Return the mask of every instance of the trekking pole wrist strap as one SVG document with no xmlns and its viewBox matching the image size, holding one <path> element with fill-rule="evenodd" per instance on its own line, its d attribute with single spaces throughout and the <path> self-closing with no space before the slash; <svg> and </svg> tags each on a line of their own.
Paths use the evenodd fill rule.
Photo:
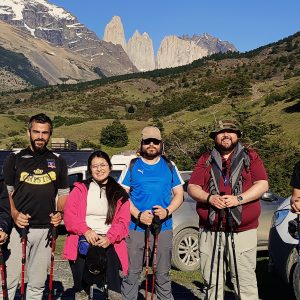
<svg viewBox="0 0 300 300">
<path fill-rule="evenodd" d="M 166 210 L 166 219 L 168 219 L 169 215 L 169 209 L 168 208 L 164 209 Z"/>
<path fill-rule="evenodd" d="M 209 193 L 207 197 L 206 202 L 208 204 L 210 204 L 209 201 L 212 195 L 212 193 Z"/>
<path fill-rule="evenodd" d="M 141 218 L 142 212 L 141 210 L 138 214 L 137 219 L 138 224 L 139 223 Z"/>
<path fill-rule="evenodd" d="M 140 223 L 140 219 L 142 214 L 142 211 L 140 211 L 137 216 L 134 230 L 136 230 L 139 223 Z"/>
</svg>

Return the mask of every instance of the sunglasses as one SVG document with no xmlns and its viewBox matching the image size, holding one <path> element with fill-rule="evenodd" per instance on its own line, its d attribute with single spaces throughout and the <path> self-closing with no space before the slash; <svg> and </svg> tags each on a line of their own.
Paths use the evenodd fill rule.
<svg viewBox="0 0 300 300">
<path fill-rule="evenodd" d="M 155 145 L 159 145 L 161 142 L 160 140 L 153 138 L 149 138 L 144 140 L 141 142 L 145 145 L 148 145 L 152 143 Z"/>
</svg>

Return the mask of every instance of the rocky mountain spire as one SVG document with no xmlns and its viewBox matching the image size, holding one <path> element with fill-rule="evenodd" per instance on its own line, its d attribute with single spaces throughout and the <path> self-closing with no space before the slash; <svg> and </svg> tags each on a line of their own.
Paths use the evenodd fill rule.
<svg viewBox="0 0 300 300">
<path fill-rule="evenodd" d="M 197 59 L 199 59 L 207 55 L 208 55 L 208 50 L 202 47 L 197 45 L 194 41 L 182 39 L 174 35 L 170 36 L 166 36 L 161 43 L 157 55 L 157 69 L 165 68 L 174 67 L 188 64 Z"/>
<path fill-rule="evenodd" d="M 123 25 L 120 17 L 118 16 L 114 16 L 110 22 L 106 25 L 104 33 L 104 37 L 103 40 L 107 42 L 110 42 L 116 45 L 119 44 L 121 45 L 125 52 L 126 52 L 127 46 L 126 48 L 126 43 Z"/>
<path fill-rule="evenodd" d="M 147 71 L 155 69 L 155 59 L 152 40 L 150 38 L 148 34 L 144 32 L 142 35 L 136 30 L 132 37 L 129 39 L 127 47 L 127 53 L 130 59 L 135 66 L 141 71 Z"/>
</svg>

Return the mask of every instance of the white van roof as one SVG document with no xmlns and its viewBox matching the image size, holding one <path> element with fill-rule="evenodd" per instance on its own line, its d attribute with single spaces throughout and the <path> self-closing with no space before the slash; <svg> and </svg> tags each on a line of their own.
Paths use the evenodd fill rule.
<svg viewBox="0 0 300 300">
<path fill-rule="evenodd" d="M 137 156 L 133 154 L 126 155 L 120 154 L 117 155 L 114 155 L 111 157 L 111 161 L 112 165 L 124 165 L 128 166 L 131 160 Z"/>
</svg>

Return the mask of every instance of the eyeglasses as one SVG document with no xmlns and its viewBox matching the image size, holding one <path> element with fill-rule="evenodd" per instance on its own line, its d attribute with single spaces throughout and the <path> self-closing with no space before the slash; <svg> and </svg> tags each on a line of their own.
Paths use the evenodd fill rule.
<svg viewBox="0 0 300 300">
<path fill-rule="evenodd" d="M 153 138 L 149 138 L 144 140 L 141 142 L 145 145 L 148 145 L 152 143 L 155 145 L 159 145 L 161 142 L 160 140 Z"/>
<path fill-rule="evenodd" d="M 99 169 L 97 168 L 104 169 L 106 168 L 110 165 L 107 164 L 99 164 L 95 165 L 91 165 L 91 168 L 94 169 Z"/>
</svg>

